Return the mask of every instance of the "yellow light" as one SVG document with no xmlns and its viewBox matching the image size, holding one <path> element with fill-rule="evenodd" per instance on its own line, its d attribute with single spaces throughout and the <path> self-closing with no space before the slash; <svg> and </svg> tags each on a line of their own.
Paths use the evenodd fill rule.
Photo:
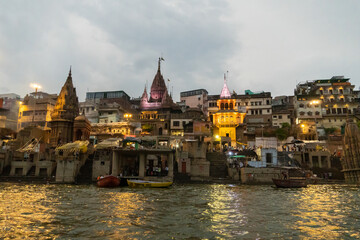
<svg viewBox="0 0 360 240">
<path fill-rule="evenodd" d="M 311 106 L 313 104 L 318 104 L 319 102 L 319 100 L 314 100 L 310 102 Z"/>
<path fill-rule="evenodd" d="M 215 138 L 218 139 L 221 137 L 218 135 L 216 135 Z"/>
<path fill-rule="evenodd" d="M 32 86 L 30 87 L 37 89 L 41 89 L 42 87 L 38 84 L 34 83 L 30 85 Z"/>
<path fill-rule="evenodd" d="M 303 128 L 306 126 L 303 124 L 300 126 Z"/>
</svg>

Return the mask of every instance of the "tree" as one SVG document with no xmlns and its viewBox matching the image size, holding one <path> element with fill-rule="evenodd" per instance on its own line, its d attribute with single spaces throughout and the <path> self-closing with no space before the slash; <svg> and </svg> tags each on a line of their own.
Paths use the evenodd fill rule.
<svg viewBox="0 0 360 240">
<path fill-rule="evenodd" d="M 332 134 L 338 129 L 336 127 L 332 127 L 330 128 L 326 128 L 324 129 L 327 136 L 328 135 Z"/>
<path fill-rule="evenodd" d="M 277 138 L 280 140 L 285 140 L 288 136 L 289 138 L 291 126 L 289 123 L 283 123 L 281 127 L 282 128 L 278 128 L 275 133 Z"/>
</svg>

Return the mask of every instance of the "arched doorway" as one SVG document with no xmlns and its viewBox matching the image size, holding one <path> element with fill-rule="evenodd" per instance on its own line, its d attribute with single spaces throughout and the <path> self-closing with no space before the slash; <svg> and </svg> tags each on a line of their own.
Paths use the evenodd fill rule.
<svg viewBox="0 0 360 240">
<path fill-rule="evenodd" d="M 79 129 L 78 129 L 75 134 L 75 140 L 81 140 L 82 138 L 82 131 Z"/>
</svg>

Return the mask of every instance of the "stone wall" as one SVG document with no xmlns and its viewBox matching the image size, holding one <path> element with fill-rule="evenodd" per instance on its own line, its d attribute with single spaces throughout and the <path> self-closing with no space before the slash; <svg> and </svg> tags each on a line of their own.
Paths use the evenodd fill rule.
<svg viewBox="0 0 360 240">
<path fill-rule="evenodd" d="M 272 183 L 272 178 L 280 178 L 282 170 L 278 168 L 241 168 L 241 182 L 244 183 Z"/>
</svg>

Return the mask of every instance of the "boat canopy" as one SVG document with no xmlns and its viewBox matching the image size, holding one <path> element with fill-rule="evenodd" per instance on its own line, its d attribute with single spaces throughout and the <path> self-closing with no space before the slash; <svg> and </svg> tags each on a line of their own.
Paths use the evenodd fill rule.
<svg viewBox="0 0 360 240">
<path fill-rule="evenodd" d="M 95 145 L 95 149 L 97 150 L 104 149 L 108 148 L 119 147 L 121 142 L 124 140 L 120 138 L 108 138 L 110 139 L 105 139 L 105 140 Z"/>
<path fill-rule="evenodd" d="M 85 153 L 87 151 L 87 147 L 89 143 L 89 141 L 76 141 L 72 143 L 67 143 L 56 148 L 55 151 L 60 152 L 58 151 L 71 152 L 77 152 L 82 151 L 80 152 Z"/>
</svg>

